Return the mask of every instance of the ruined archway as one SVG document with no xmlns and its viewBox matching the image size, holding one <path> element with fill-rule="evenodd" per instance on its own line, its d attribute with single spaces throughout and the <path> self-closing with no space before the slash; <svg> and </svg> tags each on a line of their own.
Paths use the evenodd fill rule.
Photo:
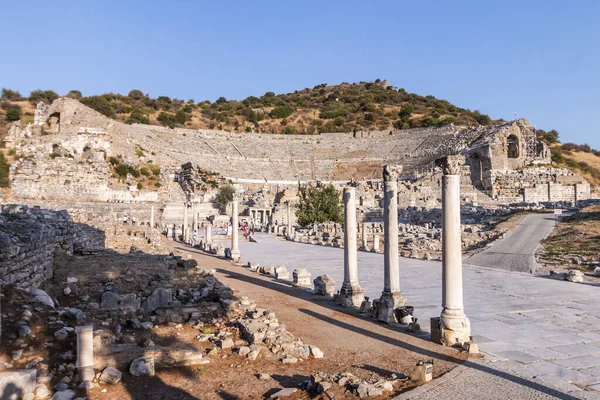
<svg viewBox="0 0 600 400">
<path fill-rule="evenodd" d="M 46 120 L 44 124 L 43 129 L 45 132 L 52 133 L 60 133 L 60 126 L 61 116 L 60 112 L 55 112 L 51 114 L 50 114 Z"/>
<path fill-rule="evenodd" d="M 520 156 L 520 151 L 519 138 L 515 135 L 509 135 L 507 139 L 507 155 L 509 159 L 513 159 L 521 157 Z"/>
</svg>

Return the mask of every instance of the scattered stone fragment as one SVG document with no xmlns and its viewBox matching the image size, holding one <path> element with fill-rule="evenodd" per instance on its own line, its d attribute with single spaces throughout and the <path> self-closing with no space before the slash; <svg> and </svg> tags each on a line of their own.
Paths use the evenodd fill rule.
<svg viewBox="0 0 600 400">
<path fill-rule="evenodd" d="M 270 398 L 274 399 L 284 397 L 288 397 L 294 394 L 299 389 L 295 388 L 286 388 L 279 390 L 271 395 Z"/>
<path fill-rule="evenodd" d="M 134 376 L 155 376 L 155 363 L 153 357 L 141 357 L 133 360 L 130 366 L 129 372 Z"/>
<path fill-rule="evenodd" d="M 335 281 L 329 276 L 325 274 L 317 277 L 313 282 L 314 284 L 314 288 L 315 294 L 325 296 L 333 296 L 335 293 Z"/>
<path fill-rule="evenodd" d="M 122 377 L 122 373 L 118 370 L 116 368 L 110 367 L 106 367 L 102 372 L 99 378 L 99 380 L 105 383 L 112 384 L 116 384 L 120 381 Z"/>
</svg>

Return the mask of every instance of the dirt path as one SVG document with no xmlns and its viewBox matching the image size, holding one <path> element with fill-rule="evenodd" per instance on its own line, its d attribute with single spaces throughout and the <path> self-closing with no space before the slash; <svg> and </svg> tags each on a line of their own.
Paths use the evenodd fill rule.
<svg viewBox="0 0 600 400">
<path fill-rule="evenodd" d="M 420 360 L 435 359 L 435 375 L 439 376 L 463 362 L 465 354 L 453 349 L 445 348 L 415 336 L 403 333 L 383 324 L 348 313 L 345 309 L 339 308 L 329 299 L 313 295 L 309 292 L 252 272 L 245 268 L 180 245 L 174 245 L 175 249 L 188 252 L 205 268 L 215 268 L 219 279 L 234 290 L 237 296 L 245 295 L 256 301 L 258 306 L 273 310 L 288 329 L 306 343 L 318 346 L 325 354 L 325 359 L 304 362 L 293 375 L 298 375 L 297 383 L 301 381 L 303 376 L 317 371 L 334 372 L 349 371 L 363 378 L 367 378 L 375 374 L 386 378 L 393 373 L 412 374 L 415 364 Z M 281 365 L 276 364 L 262 372 L 274 374 L 280 373 Z"/>
</svg>

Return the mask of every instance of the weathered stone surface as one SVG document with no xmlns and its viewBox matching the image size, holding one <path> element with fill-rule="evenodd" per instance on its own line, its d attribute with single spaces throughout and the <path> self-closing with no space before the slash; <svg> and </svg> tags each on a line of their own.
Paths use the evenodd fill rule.
<svg viewBox="0 0 600 400">
<path fill-rule="evenodd" d="M 134 359 L 131 363 L 129 370 L 130 373 L 135 376 L 155 376 L 155 365 L 153 357 L 148 357 L 146 358 L 140 358 Z"/>
<path fill-rule="evenodd" d="M 145 311 L 153 311 L 159 308 L 164 307 L 168 307 L 172 300 L 172 294 L 171 289 L 158 288 L 143 302 L 142 307 Z"/>
<path fill-rule="evenodd" d="M 325 274 L 317 277 L 313 282 L 314 286 L 315 294 L 319 295 L 328 296 L 333 296 L 335 293 L 335 281 L 329 276 Z"/>
<path fill-rule="evenodd" d="M 101 381 L 110 384 L 114 384 L 118 383 L 121 379 L 122 378 L 122 374 L 118 369 L 111 367 L 106 367 L 102 372 L 99 379 Z"/>
<path fill-rule="evenodd" d="M 274 399 L 288 397 L 293 395 L 293 394 L 297 392 L 298 388 L 285 388 L 279 390 L 271 395 L 268 397 Z"/>
<path fill-rule="evenodd" d="M 6 399 L 17 398 L 19 394 L 33 393 L 35 391 L 37 372 L 35 369 L 27 369 L 25 370 L 0 372 L 0 394 L 3 400 L 5 397 Z"/>
<path fill-rule="evenodd" d="M 312 288 L 311 276 L 310 272 L 306 269 L 302 268 L 303 269 L 295 269 L 293 273 L 293 285 L 298 287 L 311 288 Z"/>
<path fill-rule="evenodd" d="M 67 389 L 68 390 L 59 391 L 54 394 L 51 399 L 52 400 L 70 400 L 74 399 L 76 395 L 75 391 Z"/>
</svg>

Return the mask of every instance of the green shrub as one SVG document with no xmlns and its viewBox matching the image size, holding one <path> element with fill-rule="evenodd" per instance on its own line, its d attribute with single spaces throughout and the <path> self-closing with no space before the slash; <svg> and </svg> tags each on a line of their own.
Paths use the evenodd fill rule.
<svg viewBox="0 0 600 400">
<path fill-rule="evenodd" d="M 175 115 L 162 111 L 161 111 L 157 119 L 162 125 L 170 128 L 174 128 L 176 124 L 175 117 Z"/>
<path fill-rule="evenodd" d="M 273 118 L 286 118 L 292 115 L 294 111 L 295 111 L 293 107 L 288 104 L 284 104 L 276 107 L 270 111 L 269 115 Z"/>
<path fill-rule="evenodd" d="M 324 109 L 320 112 L 319 117 L 322 119 L 333 119 L 337 117 L 346 117 L 349 113 L 349 106 L 341 102 L 332 101 L 334 102 L 328 102 Z"/>
<path fill-rule="evenodd" d="M 20 120 L 21 116 L 21 112 L 19 109 L 15 108 L 9 108 L 6 112 L 6 120 L 11 122 Z"/>
<path fill-rule="evenodd" d="M 146 176 L 146 177 L 150 175 L 150 172 L 147 167 L 141 167 L 139 171 L 141 175 Z"/>
<path fill-rule="evenodd" d="M 9 173 L 10 165 L 6 159 L 3 153 L 0 152 L 0 187 L 4 188 L 9 186 Z"/>
<path fill-rule="evenodd" d="M 138 100 L 143 99 L 145 96 L 143 92 L 140 90 L 134 89 L 129 92 L 127 97 Z"/>
<path fill-rule="evenodd" d="M 143 184 L 140 182 L 138 182 L 137 185 L 137 189 L 140 190 L 143 188 Z"/>
<path fill-rule="evenodd" d="M 139 123 L 140 124 L 150 124 L 150 122 L 149 117 L 142 112 L 139 108 L 133 108 L 127 120 L 126 121 L 127 124 Z"/>
<path fill-rule="evenodd" d="M 215 199 L 220 209 L 224 212 L 226 208 L 227 204 L 233 201 L 234 189 L 231 185 L 227 185 L 220 187 Z"/>
</svg>

